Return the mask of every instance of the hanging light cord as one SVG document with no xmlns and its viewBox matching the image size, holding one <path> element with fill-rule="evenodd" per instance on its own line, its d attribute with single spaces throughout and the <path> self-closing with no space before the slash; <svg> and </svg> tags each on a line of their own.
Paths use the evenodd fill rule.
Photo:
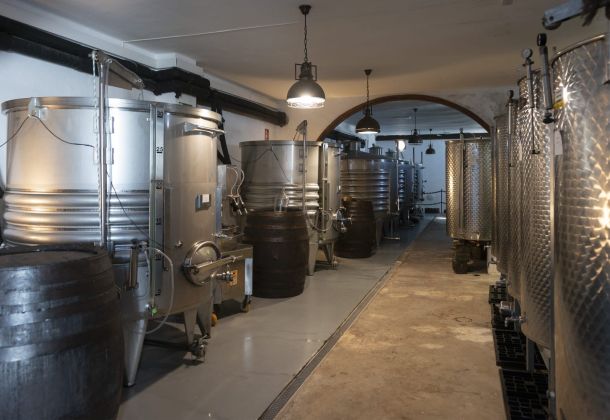
<svg viewBox="0 0 610 420">
<path fill-rule="evenodd" d="M 369 86 L 369 77 L 368 73 L 366 78 L 367 94 L 367 98 L 366 109 L 370 111 L 373 111 L 371 110 L 370 109 L 370 103 Z"/>
<path fill-rule="evenodd" d="M 305 12 L 304 17 L 304 62 L 308 62 L 308 57 L 307 38 L 308 33 L 307 24 L 307 15 Z"/>
</svg>

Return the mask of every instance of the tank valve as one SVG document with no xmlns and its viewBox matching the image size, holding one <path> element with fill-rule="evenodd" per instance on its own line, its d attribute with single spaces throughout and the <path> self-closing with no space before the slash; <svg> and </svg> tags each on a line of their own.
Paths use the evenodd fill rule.
<svg viewBox="0 0 610 420">
<path fill-rule="evenodd" d="M 138 288 L 138 263 L 141 247 L 135 240 L 130 249 L 129 270 L 129 276 L 125 285 L 125 290 L 132 290 Z"/>
<path fill-rule="evenodd" d="M 233 277 L 231 271 L 227 270 L 227 271 L 217 273 L 213 276 L 215 280 L 223 281 L 227 282 L 231 282 L 233 279 Z"/>
<path fill-rule="evenodd" d="M 526 322 L 526 317 L 524 316 L 512 316 L 505 318 L 504 322 L 506 328 L 507 327 L 508 327 L 510 322 L 520 325 Z"/>
</svg>

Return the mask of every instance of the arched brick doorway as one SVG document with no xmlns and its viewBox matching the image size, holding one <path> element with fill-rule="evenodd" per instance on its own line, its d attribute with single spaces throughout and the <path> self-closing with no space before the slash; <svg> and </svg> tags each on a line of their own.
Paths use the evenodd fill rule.
<svg viewBox="0 0 610 420">
<path fill-rule="evenodd" d="M 417 101 L 425 101 L 440 104 L 454 109 L 466 115 L 471 118 L 479 124 L 489 133 L 490 131 L 490 126 L 485 120 L 470 110 L 454 102 L 441 98 L 433 96 L 417 94 L 402 94 L 400 95 L 393 95 L 376 98 L 369 101 L 372 105 L 389 102 L 410 100 Z M 333 131 L 336 126 L 355 113 L 362 110 L 366 103 L 364 102 L 347 110 L 332 121 L 320 135 L 317 140 L 322 141 Z"/>
</svg>

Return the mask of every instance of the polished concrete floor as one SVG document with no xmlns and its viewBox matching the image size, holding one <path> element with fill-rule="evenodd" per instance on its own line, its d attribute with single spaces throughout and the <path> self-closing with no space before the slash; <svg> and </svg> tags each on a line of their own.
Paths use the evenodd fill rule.
<svg viewBox="0 0 610 420">
<path fill-rule="evenodd" d="M 488 302 L 488 285 L 495 281 L 496 276 L 485 274 L 454 275 L 451 268 L 451 242 L 445 235 L 444 219 L 432 222 L 401 258 L 401 264 L 394 267 L 383 287 L 287 404 L 277 418 L 283 419 L 505 419 L 498 371 L 495 362 Z"/>
<path fill-rule="evenodd" d="M 320 348 L 364 297 L 388 271 L 402 254 L 405 248 L 419 233 L 430 220 L 424 220 L 415 228 L 401 231 L 401 242 L 385 242 L 373 257 L 359 260 L 340 259 L 338 270 L 321 269 L 307 279 L 305 292 L 298 297 L 287 299 L 253 299 L 250 312 L 222 318 L 212 332 L 205 364 L 193 363 L 184 352 L 151 346 L 145 347 L 137 384 L 124 392 L 124 400 L 119 413 L 120 420 L 193 419 L 256 419 Z M 180 336 L 178 327 L 167 326 L 165 332 L 167 336 Z"/>
</svg>

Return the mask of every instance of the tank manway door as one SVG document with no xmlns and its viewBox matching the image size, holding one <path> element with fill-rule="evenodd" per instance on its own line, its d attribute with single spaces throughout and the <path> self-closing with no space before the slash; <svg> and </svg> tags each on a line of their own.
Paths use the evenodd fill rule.
<svg viewBox="0 0 610 420">
<path fill-rule="evenodd" d="M 202 286 L 217 276 L 226 276 L 224 272 L 218 273 L 218 270 L 222 267 L 235 262 L 244 257 L 236 256 L 229 256 L 221 259 L 221 253 L 218 247 L 215 243 L 208 241 L 200 241 L 195 243 L 186 255 L 183 266 L 183 270 L 187 279 L 192 283 L 198 286 Z"/>
</svg>

